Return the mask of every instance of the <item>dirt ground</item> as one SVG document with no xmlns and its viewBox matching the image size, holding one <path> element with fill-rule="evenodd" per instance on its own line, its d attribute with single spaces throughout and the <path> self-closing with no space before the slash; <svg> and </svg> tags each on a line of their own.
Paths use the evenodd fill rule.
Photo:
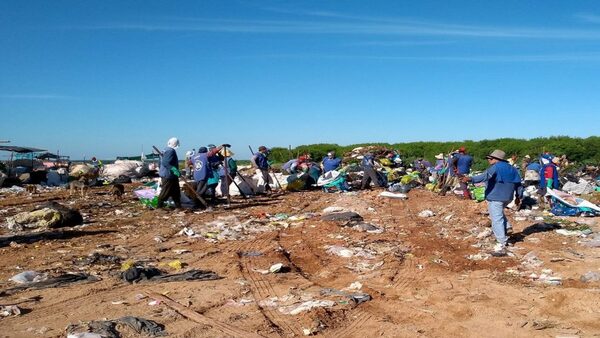
<svg viewBox="0 0 600 338">
<path fill-rule="evenodd" d="M 13 234 L 3 227 L 0 231 L 0 291 L 16 285 L 7 279 L 22 271 L 33 270 L 54 276 L 66 272 L 83 272 L 100 277 L 99 281 L 54 288 L 27 290 L 0 297 L 0 305 L 18 304 L 23 314 L 0 319 L 0 337 L 64 337 L 68 324 L 130 315 L 153 320 L 164 325 L 169 337 L 285 337 L 311 335 L 329 337 L 447 337 L 451 336 L 486 337 L 580 337 L 600 336 L 600 281 L 582 282 L 579 277 L 590 271 L 600 273 L 600 248 L 590 245 L 590 236 L 565 236 L 554 230 L 579 222 L 598 234 L 600 230 L 595 219 L 542 219 L 538 211 L 524 216 L 507 212 L 514 225 L 513 257 L 495 258 L 485 254 L 492 244 L 485 204 L 413 189 L 405 200 L 378 197 L 378 191 L 338 194 L 315 192 L 290 193 L 247 200 L 236 197 L 230 207 L 221 206 L 210 212 L 159 211 L 144 209 L 131 193 L 131 184 L 122 202 L 111 198 L 104 187 L 91 189 L 87 197 L 70 197 L 66 191 L 49 191 L 38 195 L 5 194 L 0 197 L 0 222 L 17 213 L 30 210 L 50 199 L 81 211 L 85 220 L 84 226 Z M 179 260 L 183 272 L 191 269 L 212 270 L 223 278 L 217 280 L 158 283 L 150 281 L 130 284 L 120 278 L 122 263 L 131 262 L 156 267 L 171 274 L 179 271 L 167 264 Z M 341 222 L 321 220 L 323 209 L 332 205 L 356 212 L 381 231 L 360 231 Z M 118 257 L 121 262 L 81 264 L 86 257 L 94 252 Z M 267 270 L 276 263 L 283 263 L 281 271 L 272 274 Z M 121 328 L 122 337 L 140 336 L 129 329 Z M 432 217 L 418 217 L 423 210 L 434 211 Z M 187 227 L 198 236 L 180 232 Z M 318 306 L 304 311 L 297 306 Z"/>
</svg>

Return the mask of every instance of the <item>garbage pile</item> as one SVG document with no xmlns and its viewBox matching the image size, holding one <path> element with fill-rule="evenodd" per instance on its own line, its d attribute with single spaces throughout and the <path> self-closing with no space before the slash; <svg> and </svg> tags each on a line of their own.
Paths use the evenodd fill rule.
<svg viewBox="0 0 600 338">
<path fill-rule="evenodd" d="M 135 178 L 140 178 L 148 174 L 150 170 L 148 163 L 140 161 L 128 160 L 118 160 L 111 164 L 107 164 L 103 166 L 100 172 L 100 176 L 107 179 L 107 180 L 112 181 L 120 177 L 124 177 L 132 179 Z"/>
<path fill-rule="evenodd" d="M 6 218 L 6 228 L 12 231 L 33 230 L 39 231 L 52 228 L 69 227 L 83 224 L 83 217 L 79 211 L 64 206 L 56 202 L 51 202 L 35 209 L 35 210 L 28 212 L 23 212 Z"/>
</svg>

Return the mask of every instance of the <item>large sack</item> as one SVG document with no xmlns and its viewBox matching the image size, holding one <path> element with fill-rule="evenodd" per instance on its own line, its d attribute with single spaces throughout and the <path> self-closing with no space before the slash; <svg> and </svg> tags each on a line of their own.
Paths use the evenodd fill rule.
<svg viewBox="0 0 600 338">
<path fill-rule="evenodd" d="M 101 175 L 109 180 L 113 180 L 121 176 L 132 178 L 139 178 L 145 175 L 149 172 L 149 168 L 147 164 L 141 161 L 123 160 L 117 160 L 112 164 L 108 164 L 103 167 Z"/>
<path fill-rule="evenodd" d="M 84 176 L 90 178 L 98 176 L 95 174 L 96 168 L 90 165 L 84 164 L 78 164 L 71 166 L 69 176 L 70 176 L 77 178 Z"/>
<path fill-rule="evenodd" d="M 251 176 L 244 176 L 243 179 L 238 174 L 234 179 L 236 185 L 232 183 L 229 188 L 229 194 L 232 196 L 237 196 L 241 195 L 239 190 L 241 189 L 242 192 L 246 195 L 253 195 L 253 191 L 256 192 L 257 188 L 256 183 Z M 219 186 L 217 190 L 219 192 L 221 191 Z M 238 188 L 238 185 L 240 189 Z"/>
<path fill-rule="evenodd" d="M 565 183 L 563 186 L 562 190 L 568 192 L 573 193 L 578 195 L 585 194 L 589 194 L 593 192 L 595 188 L 594 186 L 585 180 L 581 179 L 578 184 L 570 181 Z"/>
</svg>

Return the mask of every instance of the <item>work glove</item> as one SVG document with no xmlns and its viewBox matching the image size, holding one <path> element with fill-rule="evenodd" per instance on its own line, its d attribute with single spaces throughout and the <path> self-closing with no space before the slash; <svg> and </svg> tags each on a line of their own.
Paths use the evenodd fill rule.
<svg viewBox="0 0 600 338">
<path fill-rule="evenodd" d="M 177 169 L 179 168 L 173 167 L 172 166 L 170 171 L 177 177 L 181 177 L 179 176 L 181 175 L 179 170 Z"/>
</svg>

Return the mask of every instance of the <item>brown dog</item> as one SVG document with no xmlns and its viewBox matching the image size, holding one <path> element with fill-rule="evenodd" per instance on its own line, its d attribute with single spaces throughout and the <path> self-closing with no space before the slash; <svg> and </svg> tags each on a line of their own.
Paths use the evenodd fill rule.
<svg viewBox="0 0 600 338">
<path fill-rule="evenodd" d="M 80 189 L 81 194 L 82 198 L 87 192 L 89 188 L 87 185 L 87 181 L 84 177 L 79 180 L 70 182 L 69 187 L 70 190 L 69 195 L 71 196 L 78 189 Z"/>
<path fill-rule="evenodd" d="M 30 194 L 36 194 L 38 193 L 36 185 L 25 185 L 26 192 Z"/>
<path fill-rule="evenodd" d="M 112 185 L 110 189 L 109 194 L 114 196 L 120 200 L 121 200 L 123 195 L 125 191 L 125 189 L 123 185 L 118 183 L 116 183 Z"/>
</svg>

